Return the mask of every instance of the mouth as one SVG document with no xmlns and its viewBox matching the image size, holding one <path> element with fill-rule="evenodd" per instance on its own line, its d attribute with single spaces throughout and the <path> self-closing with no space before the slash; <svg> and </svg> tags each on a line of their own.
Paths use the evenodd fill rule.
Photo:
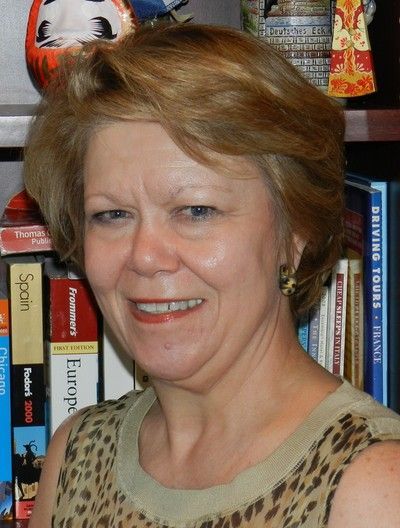
<svg viewBox="0 0 400 528">
<path fill-rule="evenodd" d="M 197 297 L 192 299 L 178 300 L 158 300 L 154 301 L 146 300 L 136 300 L 132 302 L 133 312 L 134 317 L 143 322 L 167 322 L 187 315 L 200 306 L 205 300 Z"/>
<path fill-rule="evenodd" d="M 193 308 L 201 304 L 204 301 L 201 299 L 189 299 L 187 300 L 174 301 L 164 302 L 135 302 L 136 308 L 141 311 L 146 313 L 153 314 L 162 314 L 180 311 L 185 311 Z"/>
</svg>

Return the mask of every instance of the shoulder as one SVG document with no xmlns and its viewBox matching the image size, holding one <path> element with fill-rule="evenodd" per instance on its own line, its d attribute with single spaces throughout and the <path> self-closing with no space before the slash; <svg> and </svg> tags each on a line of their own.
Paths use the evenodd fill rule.
<svg viewBox="0 0 400 528">
<path fill-rule="evenodd" d="M 389 528 L 398 526 L 400 515 L 400 441 L 387 440 L 371 445 L 358 454 L 345 470 L 336 490 L 329 518 L 328 528 L 337 528 L 345 526 L 352 526 L 352 528 Z"/>
<path fill-rule="evenodd" d="M 381 481 L 389 475 L 396 481 L 400 476 L 392 472 L 391 459 L 399 455 L 400 425 L 400 416 L 375 401 L 368 395 L 351 387 L 347 382 L 333 397 L 334 401 L 326 413 L 328 426 L 318 443 L 319 453 L 324 461 L 328 477 L 324 484 L 323 502 L 324 516 L 324 526 L 335 528 L 346 526 L 369 528 L 369 526 L 391 528 L 391 523 L 379 525 L 371 511 L 368 515 L 373 521 L 371 525 L 365 524 L 364 519 L 359 525 L 347 515 L 354 514 L 358 520 L 361 511 L 367 511 L 361 501 L 366 501 L 371 506 L 382 500 L 375 494 L 373 503 L 367 491 L 378 490 Z M 380 490 L 385 494 L 385 486 Z M 396 495 L 396 487 L 392 491 Z M 368 458 L 369 464 L 364 463 Z M 358 504 L 358 510 L 354 507 Z M 345 502 L 343 496 L 347 497 Z"/>
<path fill-rule="evenodd" d="M 29 524 L 29 528 L 46 528 L 51 526 L 51 520 L 52 512 L 60 469 L 64 459 L 66 447 L 70 433 L 75 424 L 80 421 L 81 417 L 83 411 L 79 411 L 66 420 L 61 425 L 54 434 L 48 447 L 40 479 L 38 491 L 35 500 L 35 504 Z"/>
<path fill-rule="evenodd" d="M 60 475 L 63 471 L 73 471 L 74 463 L 88 455 L 88 446 L 95 441 L 107 442 L 107 431 L 115 432 L 125 413 L 139 397 L 132 391 L 118 400 L 108 400 L 99 404 L 85 408 L 77 412 L 64 421 L 54 434 L 48 447 L 40 479 L 38 492 L 36 496 L 34 509 L 29 524 L 29 528 L 46 528 L 51 526 L 51 519 L 57 495 L 57 488 Z"/>
</svg>

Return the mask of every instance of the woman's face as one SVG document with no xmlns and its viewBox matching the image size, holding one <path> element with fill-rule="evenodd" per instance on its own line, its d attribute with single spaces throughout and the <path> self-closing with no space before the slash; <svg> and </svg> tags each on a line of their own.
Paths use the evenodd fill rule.
<svg viewBox="0 0 400 528">
<path fill-rule="evenodd" d="M 235 364 L 254 354 L 272 338 L 273 330 L 282 303 L 286 303 L 278 288 L 278 272 L 280 260 L 272 203 L 258 170 L 248 160 L 225 158 L 225 168 L 231 167 L 233 176 L 229 177 L 191 159 L 176 146 L 160 125 L 153 123 L 126 122 L 109 126 L 98 131 L 90 142 L 85 163 L 85 265 L 88 277 L 104 315 L 128 352 L 152 377 L 177 382 L 193 379 L 207 383 L 214 383 Z M 235 178 L 233 171 L 247 175 L 245 179 Z"/>
</svg>

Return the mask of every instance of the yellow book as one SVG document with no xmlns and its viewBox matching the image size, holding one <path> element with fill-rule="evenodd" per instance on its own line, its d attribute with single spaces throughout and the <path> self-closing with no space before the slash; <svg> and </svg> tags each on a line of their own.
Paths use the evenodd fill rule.
<svg viewBox="0 0 400 528">
<path fill-rule="evenodd" d="M 13 433 L 13 461 L 14 509 L 16 519 L 28 519 L 32 511 L 37 491 L 41 469 L 44 459 L 47 445 L 46 408 L 46 399 L 44 365 L 44 353 L 42 267 L 39 257 L 23 255 L 19 257 L 7 258 L 11 324 L 12 391 L 13 397 L 11 410 Z"/>
</svg>

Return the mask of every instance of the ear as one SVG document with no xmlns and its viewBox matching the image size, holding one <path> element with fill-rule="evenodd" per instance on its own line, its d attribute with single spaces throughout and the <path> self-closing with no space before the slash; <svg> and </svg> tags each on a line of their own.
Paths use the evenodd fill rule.
<svg viewBox="0 0 400 528">
<path fill-rule="evenodd" d="M 298 267 L 301 260 L 302 255 L 307 242 L 297 234 L 293 234 L 291 248 L 291 253 L 293 265 L 296 271 Z"/>
</svg>

